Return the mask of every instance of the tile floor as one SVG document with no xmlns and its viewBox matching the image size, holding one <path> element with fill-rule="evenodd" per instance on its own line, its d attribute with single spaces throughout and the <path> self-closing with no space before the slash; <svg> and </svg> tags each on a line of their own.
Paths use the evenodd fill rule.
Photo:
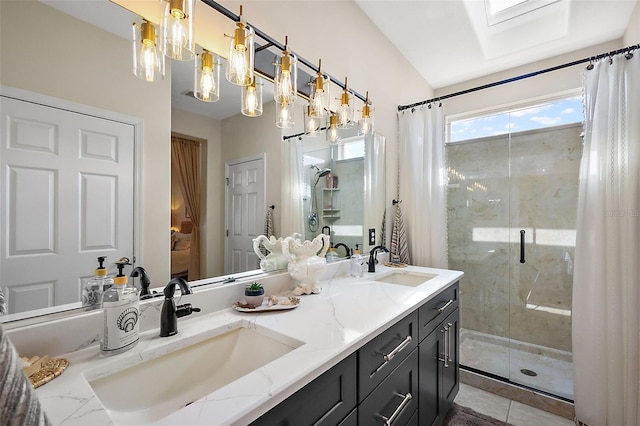
<svg viewBox="0 0 640 426">
<path fill-rule="evenodd" d="M 491 393 L 462 383 L 461 382 L 459 392 L 454 402 L 460 405 L 468 407 L 478 412 L 512 424 L 516 426 L 574 426 L 574 422 L 570 420 Z"/>
</svg>

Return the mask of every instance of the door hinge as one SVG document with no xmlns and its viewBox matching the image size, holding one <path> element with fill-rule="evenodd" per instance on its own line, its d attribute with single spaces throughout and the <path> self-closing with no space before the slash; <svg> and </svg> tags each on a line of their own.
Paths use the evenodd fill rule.
<svg viewBox="0 0 640 426">
<path fill-rule="evenodd" d="M 229 186 L 229 178 L 227 177 L 225 178 L 226 184 L 226 186 Z"/>
<path fill-rule="evenodd" d="M 229 232 L 227 228 L 226 233 L 226 237 L 230 236 L 229 235 Z"/>
</svg>

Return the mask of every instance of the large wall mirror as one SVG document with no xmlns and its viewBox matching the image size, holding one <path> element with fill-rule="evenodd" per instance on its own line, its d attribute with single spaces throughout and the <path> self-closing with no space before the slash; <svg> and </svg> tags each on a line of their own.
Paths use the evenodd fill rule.
<svg viewBox="0 0 640 426">
<path fill-rule="evenodd" d="M 76 245 L 83 228 L 95 231 L 86 242 L 83 256 L 71 261 L 47 264 L 45 268 L 64 268 L 69 274 L 66 294 L 45 280 L 23 292 L 21 303 L 10 305 L 17 290 L 9 284 L 34 281 L 25 273 L 45 266 L 35 252 L 22 251 L 18 266 L 0 271 L 2 290 L 9 295 L 9 315 L 0 318 L 4 322 L 61 312 L 80 313 L 81 278 L 93 276 L 97 256 L 106 255 L 112 272 L 112 262 L 126 255 L 148 271 L 153 287 L 163 287 L 171 276 L 187 276 L 199 285 L 229 274 L 260 272 L 256 256 L 246 255 L 243 263 L 230 260 L 227 234 L 230 218 L 228 180 L 236 170 L 256 161 L 262 163 L 263 171 L 258 174 L 263 197 L 254 214 L 258 223 L 253 232 L 262 235 L 267 208 L 272 205 L 276 236 L 285 236 L 295 230 L 309 239 L 323 231 L 351 248 L 360 243 L 364 251 L 368 248 L 366 233 L 370 227 L 380 231 L 384 209 L 384 138 L 378 135 L 366 141 L 353 132 L 342 135 L 346 143 L 330 148 L 324 138 L 295 137 L 283 142 L 283 136 L 302 132 L 303 101 L 296 110 L 296 129 L 277 129 L 271 83 L 264 79 L 264 115 L 253 119 L 240 114 L 240 87 L 223 84 L 219 102 L 205 104 L 192 97 L 193 63 L 167 62 L 167 74 L 162 82 L 148 83 L 137 79 L 131 71 L 131 24 L 136 15 L 107 0 L 87 3 L 62 1 L 1 2 L 0 67 L 3 109 L 8 98 L 24 95 L 37 104 L 40 93 L 45 104 L 51 99 L 62 109 L 86 108 L 85 115 L 96 118 L 104 114 L 112 121 L 122 123 L 132 132 L 130 168 L 121 172 L 131 183 L 130 191 L 113 191 L 112 182 L 96 179 L 73 189 L 60 187 L 53 202 L 64 202 L 64 194 L 77 194 L 95 188 L 102 195 L 88 198 L 87 204 L 112 208 L 101 196 L 107 191 L 113 202 L 121 208 L 116 219 L 108 215 L 90 215 L 94 222 L 79 217 L 56 217 L 45 245 L 51 243 L 52 254 L 62 245 Z M 199 147 L 201 190 L 198 272 L 194 274 L 189 260 L 172 268 L 172 252 L 188 250 L 191 257 L 193 249 L 184 240 L 192 220 L 185 207 L 185 197 L 172 174 L 171 140 L 193 140 Z M 301 185 L 304 189 L 301 221 L 305 229 L 293 230 L 282 223 L 282 194 L 289 185 L 282 171 L 283 145 L 290 143 L 301 143 Z M 84 139 L 90 155 L 111 155 L 100 148 L 105 133 L 97 130 Z M 9 243 L 17 232 L 2 215 L 3 258 L 12 253 Z M 316 182 L 316 168 L 331 169 L 337 188 L 323 177 Z M 3 200 L 15 192 L 15 181 L 2 183 Z M 36 180 L 24 180 L 27 194 L 30 182 L 46 183 L 50 176 L 36 176 Z M 29 228 L 32 216 L 22 217 L 20 233 Z M 112 171 L 95 168 L 87 176 L 109 175 Z M 309 224 L 315 197 L 317 225 Z M 45 117 L 36 113 L 32 121 L 46 123 Z M 111 220 L 119 226 L 101 226 L 102 220 Z M 2 168 L 12 166 L 4 152 Z M 39 236 L 40 229 L 32 226 L 31 234 Z M 51 168 L 45 163 L 35 166 L 42 170 Z M 109 240 L 117 227 L 122 233 Z M 79 230 L 74 234 L 66 232 L 66 228 Z M 356 193 L 362 202 L 353 202 Z M 124 148 L 116 154 L 121 159 Z M 21 207 L 28 212 L 28 202 Z M 2 122 L 3 135 L 7 121 Z M 22 126 L 24 132 L 34 131 Z"/>
</svg>

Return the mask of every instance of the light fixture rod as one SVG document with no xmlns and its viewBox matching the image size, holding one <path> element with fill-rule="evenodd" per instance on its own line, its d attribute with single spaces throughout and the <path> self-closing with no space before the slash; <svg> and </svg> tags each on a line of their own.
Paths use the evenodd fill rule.
<svg viewBox="0 0 640 426">
<path fill-rule="evenodd" d="M 220 4 L 213 0 L 199 0 L 233 21 L 238 22 L 240 21 L 240 16 L 235 14 Z M 286 47 L 273 38 L 256 27 L 249 24 L 253 28 L 256 35 L 282 51 L 286 51 Z M 320 72 L 319 68 L 314 65 L 303 57 L 297 56 L 298 61 L 315 72 Z M 330 80 L 332 82 L 341 88 L 346 90 L 346 86 L 340 81 L 329 74 L 325 72 L 323 74 L 327 76 Z M 365 103 L 366 98 L 354 90 L 350 90 L 351 93 Z"/>
</svg>

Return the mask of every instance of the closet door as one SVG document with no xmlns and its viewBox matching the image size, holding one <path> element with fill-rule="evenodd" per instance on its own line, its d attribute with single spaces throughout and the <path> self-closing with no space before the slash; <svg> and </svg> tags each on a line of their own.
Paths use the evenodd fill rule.
<svg viewBox="0 0 640 426">
<path fill-rule="evenodd" d="M 131 125 L 6 97 L 0 99 L 0 117 L 2 125 L 0 155 L 0 186 L 2 193 L 0 201 L 0 230 L 1 238 L 0 283 L 7 298 L 9 314 L 80 301 L 82 279 L 92 276 L 97 256 L 107 256 L 108 266 L 122 256 L 132 257 L 133 250 L 134 129 Z"/>
</svg>

